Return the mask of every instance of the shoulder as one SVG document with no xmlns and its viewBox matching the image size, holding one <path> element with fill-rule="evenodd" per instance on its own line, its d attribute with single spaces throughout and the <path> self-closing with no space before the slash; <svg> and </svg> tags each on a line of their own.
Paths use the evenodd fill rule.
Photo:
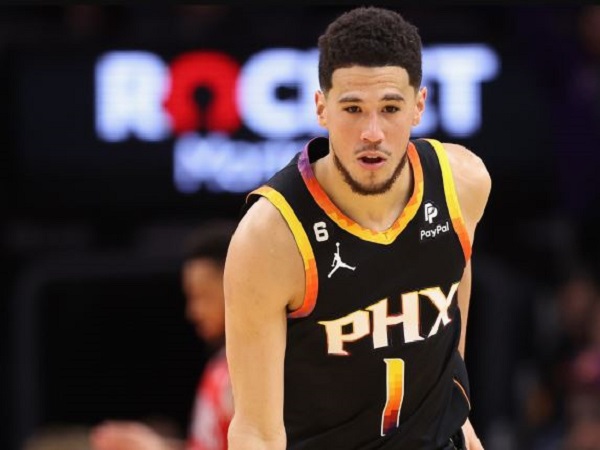
<svg viewBox="0 0 600 450">
<path fill-rule="evenodd" d="M 296 292 L 303 288 L 303 263 L 293 235 L 286 221 L 278 209 L 266 198 L 260 197 L 246 213 L 240 221 L 231 241 L 225 269 L 225 282 L 230 285 L 239 283 L 245 289 L 254 287 L 259 290 L 267 289 L 276 294 L 289 305 L 297 297 L 302 296 L 303 292 Z"/>
<path fill-rule="evenodd" d="M 463 213 L 466 219 L 476 223 L 481 219 L 491 191 L 491 177 L 482 159 L 470 150 L 463 146 L 458 144 L 448 143 L 442 143 L 446 151 L 454 180 L 457 195 Z"/>
<path fill-rule="evenodd" d="M 260 196 L 249 209 L 241 220 L 232 238 L 232 247 L 238 246 L 250 250 L 255 250 L 257 255 L 267 254 L 271 254 L 275 256 L 295 249 L 295 241 L 287 223 L 283 216 L 273 203 L 264 197 Z"/>
</svg>

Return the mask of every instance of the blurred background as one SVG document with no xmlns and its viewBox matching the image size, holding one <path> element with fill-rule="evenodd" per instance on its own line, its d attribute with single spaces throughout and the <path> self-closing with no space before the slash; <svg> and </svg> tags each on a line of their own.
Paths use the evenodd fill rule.
<svg viewBox="0 0 600 450">
<path fill-rule="evenodd" d="M 323 132 L 315 124 L 312 100 L 316 85 L 316 40 L 329 22 L 346 8 L 332 6 L 278 7 L 197 5 L 137 6 L 66 5 L 0 8 L 0 119 L 3 159 L 0 191 L 3 197 L 0 369 L 0 448 L 20 450 L 34 436 L 52 429 L 83 431 L 107 417 L 153 421 L 175 434 L 185 434 L 197 378 L 206 361 L 206 349 L 185 319 L 179 272 L 183 237 L 199 223 L 212 218 L 237 218 L 245 194 L 282 166 L 310 137 Z M 472 420 L 487 449 L 600 449 L 600 227 L 600 7 L 596 6 L 508 6 L 407 7 L 398 10 L 419 27 L 424 44 L 424 82 L 430 93 L 425 119 L 414 134 L 463 144 L 484 159 L 494 181 L 490 201 L 475 242 L 472 297 L 466 356 L 472 386 Z"/>
</svg>

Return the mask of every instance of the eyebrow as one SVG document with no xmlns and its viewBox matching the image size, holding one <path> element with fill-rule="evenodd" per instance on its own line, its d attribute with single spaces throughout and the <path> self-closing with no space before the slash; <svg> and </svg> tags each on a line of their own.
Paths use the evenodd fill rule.
<svg viewBox="0 0 600 450">
<path fill-rule="evenodd" d="M 394 93 L 389 93 L 384 95 L 381 99 L 381 101 L 406 101 L 402 95 Z M 343 96 L 337 101 L 340 103 L 359 103 L 363 101 L 362 99 L 356 96 L 352 95 Z"/>
</svg>

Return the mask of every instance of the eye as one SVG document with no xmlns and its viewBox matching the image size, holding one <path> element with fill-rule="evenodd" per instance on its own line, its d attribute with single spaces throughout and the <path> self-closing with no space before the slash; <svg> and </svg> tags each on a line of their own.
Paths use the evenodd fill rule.
<svg viewBox="0 0 600 450">
<path fill-rule="evenodd" d="M 389 113 L 394 113 L 400 111 L 400 108 L 396 107 L 398 106 L 390 105 L 386 105 L 383 109 L 384 112 Z"/>
<path fill-rule="evenodd" d="M 360 108 L 357 106 L 349 106 L 343 109 L 346 110 L 344 111 L 351 113 L 356 113 L 360 112 Z"/>
</svg>

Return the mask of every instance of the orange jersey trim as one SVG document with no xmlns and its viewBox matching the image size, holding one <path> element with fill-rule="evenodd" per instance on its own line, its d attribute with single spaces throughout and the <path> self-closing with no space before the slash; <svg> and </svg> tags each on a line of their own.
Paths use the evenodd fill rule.
<svg viewBox="0 0 600 450">
<path fill-rule="evenodd" d="M 298 318 L 308 316 L 313 310 L 315 306 L 318 290 L 318 278 L 316 262 L 311 244 L 305 231 L 290 205 L 281 193 L 269 186 L 262 186 L 248 195 L 260 195 L 268 199 L 279 211 L 285 220 L 293 235 L 300 253 L 303 260 L 305 273 L 305 292 L 302 305 L 297 309 L 288 314 L 288 318 Z"/>
<path fill-rule="evenodd" d="M 466 262 L 468 262 L 472 253 L 472 247 L 461 211 L 460 206 L 456 192 L 454 181 L 450 165 L 446 151 L 440 141 L 432 139 L 425 139 L 432 145 L 436 152 L 441 168 L 446 201 L 454 229 L 458 236 L 461 244 Z"/>
<path fill-rule="evenodd" d="M 298 160 L 298 166 L 304 181 L 313 198 L 322 210 L 339 226 L 346 231 L 366 241 L 387 245 L 391 244 L 415 216 L 423 198 L 423 173 L 418 154 L 413 144 L 409 143 L 407 150 L 408 158 L 414 174 L 414 186 L 412 195 L 402 213 L 389 229 L 382 232 L 371 230 L 363 227 L 345 215 L 331 200 L 319 184 L 312 169 L 306 148 Z"/>
<path fill-rule="evenodd" d="M 464 388 L 460 382 L 455 378 L 453 380 L 463 395 L 467 403 L 469 410 L 471 410 L 471 404 L 468 396 L 465 389 Z"/>
</svg>

